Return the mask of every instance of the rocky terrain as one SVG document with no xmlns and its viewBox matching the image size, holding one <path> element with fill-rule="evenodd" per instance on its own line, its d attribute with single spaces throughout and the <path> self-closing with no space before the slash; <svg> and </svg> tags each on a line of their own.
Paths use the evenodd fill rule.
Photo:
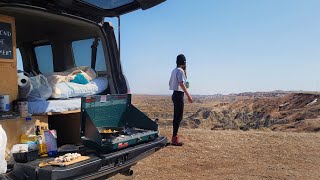
<svg viewBox="0 0 320 180">
<path fill-rule="evenodd" d="M 185 180 L 190 179 L 218 179 L 228 180 L 239 179 L 258 180 L 262 179 L 299 180 L 320 180 L 320 140 L 320 97 L 319 93 L 291 92 L 276 91 L 269 93 L 246 93 L 226 95 L 200 96 L 194 96 L 194 104 L 186 103 L 184 119 L 180 131 L 180 136 L 185 140 L 185 145 L 181 147 L 169 146 L 144 159 L 132 168 L 134 172 L 133 176 L 128 177 L 118 174 L 110 179 L 116 180 L 125 179 L 169 179 Z M 172 131 L 172 104 L 170 96 L 157 96 L 133 95 L 133 104 L 154 120 L 157 116 L 160 120 L 160 133 L 170 139 Z"/>
<path fill-rule="evenodd" d="M 182 126 L 189 128 L 203 128 L 215 130 L 228 129 L 241 130 L 260 129 L 276 131 L 315 132 L 320 132 L 320 94 L 314 93 L 295 93 L 279 91 L 259 93 L 245 93 L 226 95 L 200 96 L 194 96 L 194 103 L 190 104 L 186 102 L 184 118 Z M 152 119 L 159 118 L 162 126 L 170 126 L 172 122 L 173 110 L 172 104 L 170 96 L 159 96 L 135 95 L 132 102 L 141 110 Z"/>
</svg>

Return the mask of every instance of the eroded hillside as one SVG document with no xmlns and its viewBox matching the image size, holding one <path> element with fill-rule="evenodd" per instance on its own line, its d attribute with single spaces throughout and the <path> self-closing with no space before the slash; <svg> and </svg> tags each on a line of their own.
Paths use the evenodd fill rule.
<svg viewBox="0 0 320 180">
<path fill-rule="evenodd" d="M 193 105 L 186 102 L 184 119 L 181 125 L 188 128 L 194 128 L 223 129 L 239 129 L 243 130 L 254 129 L 264 129 L 278 131 L 299 131 L 320 132 L 320 95 L 308 93 L 241 93 L 241 94 L 210 96 L 195 96 Z M 151 96 L 135 95 L 133 101 L 135 105 L 152 119 L 159 118 L 161 124 L 170 126 L 173 114 L 172 100 L 170 96 Z"/>
</svg>

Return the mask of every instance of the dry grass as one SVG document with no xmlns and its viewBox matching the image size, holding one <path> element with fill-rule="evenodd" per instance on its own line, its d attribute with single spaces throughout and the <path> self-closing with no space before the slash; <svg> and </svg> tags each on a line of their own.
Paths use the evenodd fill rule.
<svg viewBox="0 0 320 180">
<path fill-rule="evenodd" d="M 151 156 L 141 161 L 133 167 L 134 175 L 130 177 L 120 175 L 110 178 L 114 180 L 119 179 L 218 179 L 300 179 L 320 179 L 320 133 L 303 133 L 256 131 L 213 131 L 201 129 L 182 129 L 180 134 L 183 134 L 186 144 L 182 147 L 169 146 L 157 152 Z M 162 133 L 170 138 L 171 128 L 166 127 L 162 127 Z"/>
</svg>

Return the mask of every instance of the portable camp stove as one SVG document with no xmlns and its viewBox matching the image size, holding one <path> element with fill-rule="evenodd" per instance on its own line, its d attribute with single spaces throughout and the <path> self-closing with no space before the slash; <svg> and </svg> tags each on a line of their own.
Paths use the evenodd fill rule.
<svg viewBox="0 0 320 180">
<path fill-rule="evenodd" d="M 82 122 L 81 131 L 83 143 L 87 147 L 103 151 L 113 151 L 117 150 L 154 140 L 158 135 L 158 124 L 154 121 L 153 121 L 131 104 L 131 97 L 130 93 L 125 95 L 95 95 L 81 98 L 81 120 Z"/>
</svg>

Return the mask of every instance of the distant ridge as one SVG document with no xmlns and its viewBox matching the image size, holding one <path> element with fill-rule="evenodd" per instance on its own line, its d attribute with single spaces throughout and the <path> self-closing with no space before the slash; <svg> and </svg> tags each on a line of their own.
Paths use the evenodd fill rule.
<svg viewBox="0 0 320 180">
<path fill-rule="evenodd" d="M 247 96 L 252 97 L 261 96 L 265 96 L 263 97 L 270 95 L 268 96 L 277 95 L 282 95 L 294 93 L 311 94 L 320 94 L 320 91 L 309 91 L 297 90 L 287 91 L 279 90 L 275 90 L 273 91 L 256 91 L 249 92 L 251 91 L 245 92 L 236 93 L 224 94 L 220 94 L 222 93 L 204 95 L 202 94 L 190 94 L 194 97 L 209 97 L 218 98 L 230 96 Z M 133 95 L 142 96 L 171 96 L 171 94 L 151 94 L 137 93 L 133 93 Z"/>
</svg>

